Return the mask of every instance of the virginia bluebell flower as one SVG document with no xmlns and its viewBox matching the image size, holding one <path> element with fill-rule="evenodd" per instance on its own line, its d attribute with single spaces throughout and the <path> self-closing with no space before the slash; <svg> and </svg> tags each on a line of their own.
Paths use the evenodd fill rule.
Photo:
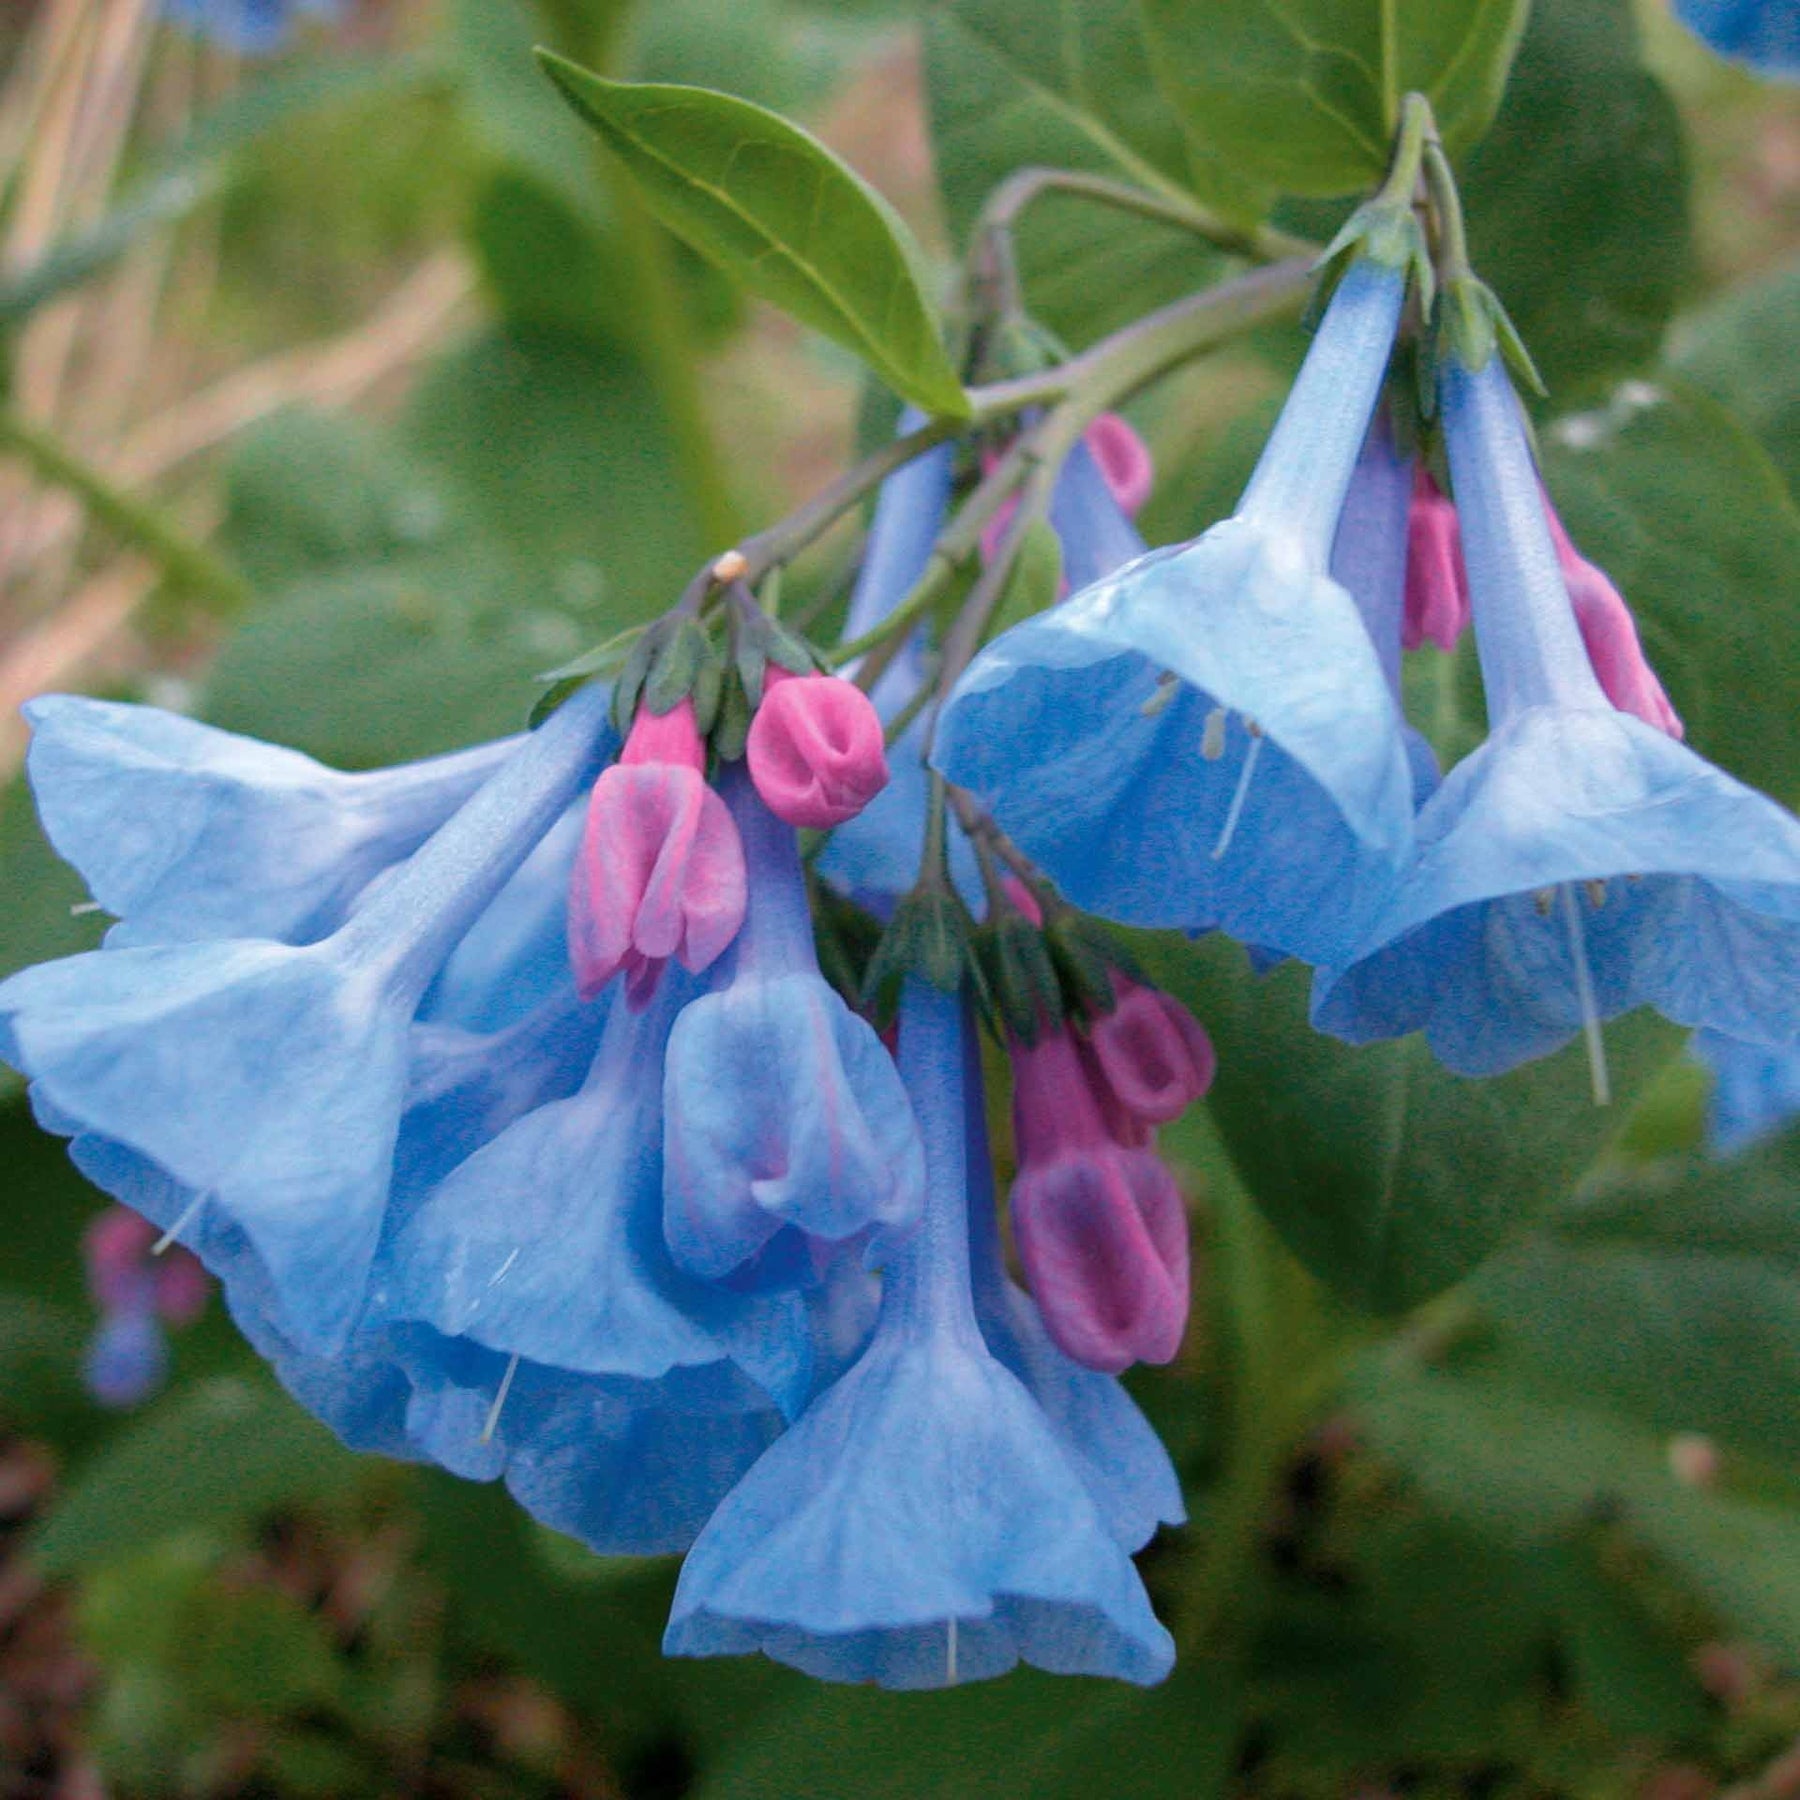
<svg viewBox="0 0 1800 1800">
<path fill-rule="evenodd" d="M 239 54 L 249 56 L 267 55 L 281 48 L 288 40 L 300 14 L 331 20 L 342 10 L 342 0 L 161 0 L 165 17 Z"/>
<path fill-rule="evenodd" d="M 720 790 L 744 845 L 748 876 L 748 912 L 713 988 L 682 1011 L 669 1040 L 663 1088 L 664 1229 L 670 1250 L 681 1267 L 706 1280 L 785 1281 L 811 1278 L 811 1239 L 834 1245 L 874 1229 L 903 1230 L 917 1220 L 923 1201 L 923 1156 L 912 1114 L 892 1059 L 869 1024 L 850 1010 L 819 973 L 807 894 L 794 829 L 770 812 L 742 764 L 721 776 Z"/>
<path fill-rule="evenodd" d="M 1721 54 L 1745 62 L 1765 73 L 1787 76 L 1800 76 L 1800 7 L 1792 0 L 1675 0 L 1676 16 Z"/>
<path fill-rule="evenodd" d="M 612 1005 L 590 1072 L 579 1092 L 524 1114 L 454 1169 L 420 1202 L 396 1233 L 379 1302 L 385 1315 L 521 1365 L 654 1382 L 676 1370 L 720 1366 L 721 1377 L 742 1371 L 793 1412 L 804 1404 L 810 1381 L 810 1337 L 803 1302 L 795 1295 L 748 1296 L 696 1280 L 676 1267 L 663 1238 L 663 1062 L 674 1017 L 695 995 L 692 979 L 669 970 L 644 1009 Z"/>
<path fill-rule="evenodd" d="M 1118 1539 L 1041 1408 L 984 1343 L 971 1299 L 962 1001 L 913 980 L 902 995 L 899 1062 L 926 1141 L 928 1192 L 924 1220 L 888 1261 L 875 1335 L 861 1357 L 761 1458 L 700 1533 L 683 1569 L 664 1645 L 671 1655 L 763 1653 L 822 1677 L 917 1689 L 1000 1674 L 1022 1660 L 1050 1669 L 1153 1682 L 1167 1674 L 1174 1652 Z"/>
<path fill-rule="evenodd" d="M 399 1123 L 405 1108 L 412 1018 L 450 952 L 591 777 L 609 739 L 604 691 L 580 692 L 497 765 L 485 783 L 389 878 L 381 881 L 330 935 L 301 945 L 254 937 L 109 948 L 26 970 L 0 985 L 0 1054 L 30 1077 L 39 1114 L 53 1130 L 83 1136 L 157 1168 L 167 1183 L 133 1202 L 213 1264 L 249 1249 L 265 1268 L 275 1323 L 300 1350 L 326 1355 L 344 1344 L 356 1320 L 383 1225 Z M 181 1196 L 179 1215 L 151 1210 Z"/>
<path fill-rule="evenodd" d="M 249 936 L 303 944 L 335 931 L 370 880 L 417 849 L 518 746 L 506 739 L 450 755 L 363 773 L 341 773 L 289 749 L 233 734 L 157 708 L 50 694 L 27 703 L 22 712 L 32 731 L 26 766 L 44 830 L 53 848 L 82 875 L 97 905 L 118 920 L 107 939 L 115 947 Z"/>
<path fill-rule="evenodd" d="M 1712 1149 L 1729 1156 L 1747 1148 L 1791 1124 L 1800 1114 L 1800 1047 L 1773 1048 L 1744 1042 L 1707 1030 L 1695 1034 L 1690 1049 L 1711 1074 L 1713 1083 L 1708 1112 L 1708 1136 Z"/>
<path fill-rule="evenodd" d="M 1268 948 L 1317 959 L 1353 940 L 1385 896 L 1410 844 L 1411 786 L 1397 708 L 1354 602 L 1328 573 L 1333 539 L 1389 358 L 1408 281 L 1404 272 L 1364 259 L 1344 275 L 1236 515 L 1185 548 L 1155 551 L 989 644 L 957 684 L 940 721 L 935 762 L 948 778 L 972 792 L 1077 906 L 1129 924 L 1194 929 L 1217 925 Z"/>
<path fill-rule="evenodd" d="M 1677 1021 L 1776 1046 L 1800 1040 L 1800 822 L 1608 699 L 1594 673 L 1558 563 L 1524 420 L 1499 356 L 1473 370 L 1451 353 L 1441 375 L 1441 399 L 1491 727 L 1489 741 L 1455 768 L 1418 816 L 1416 856 L 1379 922 L 1348 966 L 1322 972 L 1315 991 L 1314 1021 L 1355 1042 L 1423 1029 L 1439 1058 L 1463 1075 L 1495 1075 L 1587 1031 L 1598 1098 L 1606 1093 L 1599 1021 L 1647 1003 Z"/>
</svg>

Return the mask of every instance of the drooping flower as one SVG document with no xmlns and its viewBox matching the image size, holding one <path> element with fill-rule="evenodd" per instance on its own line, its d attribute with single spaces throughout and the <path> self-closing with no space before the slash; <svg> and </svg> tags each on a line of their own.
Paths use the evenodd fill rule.
<svg viewBox="0 0 1800 1800">
<path fill-rule="evenodd" d="M 1153 552 L 991 643 L 960 680 L 940 722 L 936 763 L 949 779 L 971 791 L 1077 906 L 1126 923 L 1193 929 L 1219 925 L 1256 944 L 1317 959 L 1354 940 L 1385 898 L 1410 844 L 1411 786 L 1398 711 L 1354 602 L 1327 570 L 1341 511 L 1385 371 L 1407 284 L 1405 273 L 1365 258 L 1344 275 L 1237 514 L 1185 548 Z"/>
<path fill-rule="evenodd" d="M 694 996 L 693 982 L 668 974 L 644 1010 L 612 1006 L 588 1077 L 577 1093 L 524 1114 L 445 1176 L 405 1219 L 388 1257 L 383 1308 L 388 1317 L 547 1370 L 659 1380 L 675 1369 L 736 1368 L 797 1411 L 811 1380 L 804 1307 L 795 1295 L 747 1296 L 696 1280 L 675 1266 L 663 1237 L 663 1060 L 674 1017 Z"/>
<path fill-rule="evenodd" d="M 1174 1652 L 1118 1539 L 1038 1403 L 986 1347 L 971 1302 L 961 999 L 909 981 L 902 1002 L 899 1058 L 926 1142 L 928 1193 L 924 1221 L 887 1264 L 879 1322 L 864 1354 L 766 1453 L 720 1507 L 687 1556 L 664 1645 L 674 1655 L 763 1653 L 825 1678 L 921 1689 L 1000 1674 L 1022 1660 L 1049 1669 L 1155 1682 L 1168 1672 Z"/>
<path fill-rule="evenodd" d="M 677 959 L 692 973 L 701 973 L 725 951 L 742 922 L 746 902 L 743 851 L 729 814 L 706 780 L 706 751 L 691 699 L 684 699 L 663 715 L 641 704 L 618 762 L 603 772 L 594 786 L 571 889 L 568 942 L 581 994 L 590 998 L 624 969 L 635 1000 L 647 998 L 667 960 Z"/>
<path fill-rule="evenodd" d="M 1010 1195 L 1013 1233 L 1030 1288 L 1052 1338 L 1069 1357 L 1087 1367 L 1116 1374 L 1137 1361 L 1164 1363 L 1176 1356 L 1185 1329 L 1190 1295 L 1188 1229 L 1182 1196 L 1169 1169 L 1139 1135 L 1140 1118 L 1126 1112 L 1123 1138 L 1110 1127 L 1091 1062 L 1083 1058 L 1072 1029 L 1047 1032 L 1036 1044 L 1011 1041 L 1018 1172 Z"/>
<path fill-rule="evenodd" d="M 124 1407 L 138 1404 L 160 1385 L 166 1373 L 168 1352 L 163 1326 L 190 1324 L 204 1310 L 209 1284 L 198 1260 L 182 1250 L 159 1260 L 152 1257 L 158 1234 L 149 1221 L 127 1207 L 115 1206 L 95 1217 L 84 1234 L 83 1249 L 89 1290 L 102 1318 L 88 1351 L 84 1370 L 89 1388 L 105 1406 Z"/>
<path fill-rule="evenodd" d="M 1731 1155 L 1748 1148 L 1792 1123 L 1800 1114 L 1800 1047 L 1774 1048 L 1733 1039 L 1709 1030 L 1694 1036 L 1690 1049 L 1711 1075 L 1713 1084 L 1708 1111 L 1708 1134 L 1711 1147 L 1720 1154 Z"/>
<path fill-rule="evenodd" d="M 519 745 L 506 739 L 450 755 L 365 773 L 341 773 L 292 750 L 240 736 L 156 708 L 55 693 L 28 702 L 22 713 L 33 731 L 26 764 L 45 834 L 57 852 L 80 872 L 98 906 L 118 920 L 107 941 L 117 947 L 248 936 L 301 944 L 335 931 L 369 881 L 416 850 Z"/>
<path fill-rule="evenodd" d="M 1441 372 L 1441 403 L 1461 524 L 1492 735 L 1453 771 L 1418 816 L 1418 851 L 1381 920 L 1346 966 L 1322 972 L 1315 990 L 1315 1023 L 1355 1042 L 1423 1029 L 1440 1059 L 1463 1075 L 1493 1075 L 1551 1051 L 1585 1028 L 1599 1097 L 1606 1091 L 1599 1022 L 1645 1003 L 1680 1022 L 1775 1046 L 1800 1039 L 1800 822 L 1607 699 L 1594 673 L 1562 576 L 1522 415 L 1498 355 L 1474 369 L 1452 354 Z"/>
<path fill-rule="evenodd" d="M 1791 0 L 1675 0 L 1676 15 L 1718 52 L 1751 65 L 1763 73 L 1792 77 L 1800 75 L 1800 11 Z"/>
<path fill-rule="evenodd" d="M 396 872 L 379 882 L 329 936 L 299 944 L 254 937 L 111 948 L 28 969 L 0 985 L 0 1053 L 30 1078 L 39 1115 L 50 1128 L 155 1167 L 165 1179 L 152 1196 L 128 1196 L 146 1214 L 218 1267 L 249 1254 L 261 1264 L 278 1326 L 300 1349 L 324 1355 L 344 1345 L 357 1316 L 380 1235 L 407 1086 L 411 1022 L 447 956 L 592 775 L 607 738 L 604 691 L 580 692 L 501 762 L 485 782 Z M 158 1210 L 180 1199 L 181 1213 Z"/>
<path fill-rule="evenodd" d="M 716 986 L 683 1010 L 670 1038 L 664 1081 L 664 1225 L 676 1262 L 703 1280 L 743 1279 L 755 1263 L 762 1279 L 789 1280 L 809 1274 L 810 1239 L 837 1244 L 873 1230 L 904 1230 L 916 1220 L 923 1202 L 923 1151 L 894 1063 L 868 1023 L 853 1013 L 819 974 L 806 889 L 793 828 L 774 816 L 741 766 L 723 775 L 720 787 L 744 845 L 749 873 L 747 914 Z"/>
<path fill-rule="evenodd" d="M 746 758 L 751 778 L 767 810 L 791 827 L 829 829 L 856 817 L 886 786 L 889 778 L 881 721 L 868 697 L 850 681 L 822 673 L 797 675 L 771 662 L 765 673 L 763 695 L 748 732 Z"/>
</svg>

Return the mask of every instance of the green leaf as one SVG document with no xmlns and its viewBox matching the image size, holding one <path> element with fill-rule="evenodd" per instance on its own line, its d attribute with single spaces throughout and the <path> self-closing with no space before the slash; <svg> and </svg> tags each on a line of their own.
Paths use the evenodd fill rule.
<svg viewBox="0 0 1800 1800">
<path fill-rule="evenodd" d="M 1498 292 L 1558 402 L 1653 359 L 1690 271 L 1692 252 L 1682 127 L 1671 98 L 1642 65 L 1631 0 L 1534 0 L 1531 21 L 1495 128 L 1469 158 L 1462 184 L 1476 269 Z"/>
<path fill-rule="evenodd" d="M 1201 8 L 1186 0 L 1140 0 L 1161 86 L 1179 107 L 1193 139 L 1256 182 L 1296 195 L 1336 195 L 1361 189 L 1384 173 L 1403 95 L 1421 91 L 1432 101 L 1446 145 L 1457 154 L 1478 140 L 1493 119 L 1525 21 L 1528 0 L 1216 0 Z"/>
<path fill-rule="evenodd" d="M 751 290 L 849 349 L 900 394 L 935 414 L 964 417 L 968 404 L 946 354 L 935 310 L 926 299 L 916 250 L 904 225 L 880 196 L 808 134 L 758 105 L 704 89 L 610 81 L 546 53 L 543 64 L 570 102 L 619 158 L 661 222 Z"/>
<path fill-rule="evenodd" d="M 71 1575 L 135 1553 L 179 1532 L 224 1533 L 239 1530 L 271 1506 L 341 1491 L 356 1480 L 359 1463 L 322 1428 L 273 1387 L 220 1377 L 170 1395 L 137 1418 L 97 1459 L 82 1468 L 31 1543 L 33 1557 L 47 1575 Z"/>
<path fill-rule="evenodd" d="M 1715 402 L 1667 381 L 1627 383 L 1600 409 L 1561 420 L 1545 437 L 1545 473 L 1569 529 L 1586 554 L 1609 572 L 1634 609 L 1648 656 L 1668 689 L 1696 750 L 1745 780 L 1790 801 L 1800 795 L 1800 713 L 1780 672 L 1800 668 L 1800 512 L 1755 440 Z"/>
<path fill-rule="evenodd" d="M 704 550 L 648 380 L 633 360 L 579 333 L 521 328 L 489 332 L 439 362 L 423 380 L 396 434 L 295 412 L 273 421 L 239 450 L 231 469 L 227 540 L 246 557 L 268 597 L 227 642 L 206 689 L 206 715 L 216 724 L 293 744 L 330 762 L 359 767 L 430 753 L 520 728 L 539 690 L 537 676 L 616 630 L 667 607 Z"/>
<path fill-rule="evenodd" d="M 1483 1270 L 1474 1292 L 1497 1326 L 1507 1353 L 1547 1383 L 1565 1382 L 1666 1432 L 1697 1431 L 1800 1471 L 1800 1148 L 1800 1133 L 1728 1162 L 1696 1157 L 1621 1175 L 1595 1185 L 1549 1214 L 1527 1241 Z"/>
<path fill-rule="evenodd" d="M 1730 408 L 1752 428 L 1792 488 L 1800 489 L 1800 367 L 1792 353 L 1800 332 L 1800 258 L 1769 275 L 1725 294 L 1680 323 L 1669 348 L 1670 366 Z"/>
<path fill-rule="evenodd" d="M 693 1800 L 939 1800 L 985 1800 L 997 1794 L 1029 1794 L 1033 1800 L 1160 1800 L 1177 1792 L 1186 1800 L 1203 1800 L 1227 1790 L 1242 1722 L 1242 1698 L 1227 1675 L 1198 1656 L 1183 1660 L 1165 1686 L 1144 1693 L 1096 1681 L 1051 1677 L 1023 1670 L 1002 1681 L 931 1693 L 896 1695 L 815 1685 L 753 1727 L 699 1784 Z"/>
<path fill-rule="evenodd" d="M 1196 193 L 1231 216 L 1253 220 L 1262 210 L 1258 199 L 1197 158 L 1174 111 L 1155 86 L 1133 0 L 1102 0 L 1073 9 L 1059 0 L 951 0 L 927 13 L 924 27 L 934 160 L 948 218 L 959 241 L 967 236 L 990 192 L 1015 170 L 1035 166 L 1099 172 L 1163 193 Z M 1029 209 L 1016 234 L 1022 274 L 1033 313 L 1072 344 L 1081 344 L 1213 279 L 1222 265 L 1216 253 L 1186 233 L 1064 198 L 1047 197 Z"/>
<path fill-rule="evenodd" d="M 1291 961 L 1259 978 L 1242 949 L 1215 934 L 1192 943 L 1176 934 L 1131 934 L 1128 942 L 1156 983 L 1184 1000 L 1205 1024 L 1218 1050 L 1218 1071 L 1207 1106 L 1243 1183 L 1296 1257 L 1335 1291 L 1360 1307 L 1384 1313 L 1407 1309 L 1463 1278 L 1573 1184 L 1622 1128 L 1633 1100 L 1675 1053 L 1681 1034 L 1642 1011 L 1606 1029 L 1615 1104 L 1606 1110 L 1593 1106 L 1580 1045 L 1487 1082 L 1462 1079 L 1441 1068 L 1419 1037 L 1357 1049 L 1314 1031 L 1306 1017 L 1311 973 Z"/>
<path fill-rule="evenodd" d="M 33 963 L 94 948 L 99 943 L 105 918 L 71 910 L 87 904 L 87 889 L 78 874 L 58 858 L 41 831 L 26 783 L 18 778 L 0 790 L 0 884 L 7 898 L 0 910 L 0 978 Z"/>
</svg>

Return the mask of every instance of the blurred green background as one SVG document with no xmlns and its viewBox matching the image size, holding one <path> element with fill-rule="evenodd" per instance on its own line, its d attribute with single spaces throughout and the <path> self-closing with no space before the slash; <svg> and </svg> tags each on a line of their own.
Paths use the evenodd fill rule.
<svg viewBox="0 0 1800 1800">
<path fill-rule="evenodd" d="M 1196 1212 L 1197 1321 L 1181 1363 L 1136 1385 L 1190 1484 L 1193 1521 L 1146 1556 L 1150 1589 L 1204 1624 L 1171 1684 L 1149 1695 L 1027 1675 L 940 1696 L 843 1692 L 759 1663 L 665 1664 L 657 1649 L 673 1565 L 599 1560 L 531 1523 L 498 1491 L 346 1454 L 276 1389 L 215 1304 L 175 1340 L 168 1384 L 137 1410 L 106 1411 L 86 1393 L 82 1231 L 103 1203 L 32 1123 L 18 1083 L 0 1087 L 0 1795 L 779 1797 L 1546 1795 L 1765 1800 L 1800 1794 L 1800 1141 L 1715 1163 L 1696 1152 L 1704 1082 L 1676 1061 L 1609 1144 L 1563 1058 L 1468 1098 L 1388 1057 L 1305 1047 L 1296 980 L 1252 988 L 1235 950 L 1148 944 L 1218 1038 L 1224 1072 L 1211 1109 L 1175 1136 Z M 143 0 L 5 0 L 0 6 L 0 305 L 10 408 L 222 552 L 237 581 L 174 577 L 16 461 L 0 463 L 0 973 L 95 941 L 79 882 L 42 845 L 19 776 L 22 701 L 52 687 L 147 699 L 360 767 L 516 728 L 541 671 L 667 604 L 701 556 L 784 511 L 841 467 L 868 408 L 850 361 L 733 290 L 646 218 L 529 59 L 539 40 L 622 74 L 724 87 L 800 118 L 883 191 L 944 262 L 993 181 L 1023 162 L 1096 162 L 1093 98 L 1034 67 L 1067 7 L 819 0 L 353 0 L 254 62 L 173 27 Z M 1499 124 L 1466 173 L 1477 251 L 1550 378 L 1545 462 L 1570 525 L 1624 586 L 1700 749 L 1791 802 L 1800 796 L 1800 99 L 1713 59 L 1649 0 L 1540 0 Z M 1196 366 L 1135 410 L 1159 457 L 1151 541 L 1181 537 L 1229 508 L 1298 343 L 1284 332 Z M 1218 258 L 1157 227 L 1046 202 L 1023 243 L 1037 313 L 1074 345 L 1209 277 Z M 1393 1094 L 1410 1162 L 1333 1127 L 1372 1083 Z M 1629 1030 L 1614 1041 L 1626 1088 L 1669 1044 Z M 1455 672 L 1419 664 L 1420 692 L 1455 699 Z M 1426 1196 L 1461 1223 L 1418 1236 Z"/>
</svg>

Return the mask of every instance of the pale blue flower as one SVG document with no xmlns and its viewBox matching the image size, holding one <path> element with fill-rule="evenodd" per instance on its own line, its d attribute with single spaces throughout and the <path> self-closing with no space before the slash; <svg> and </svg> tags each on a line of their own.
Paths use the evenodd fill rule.
<svg viewBox="0 0 1800 1800">
<path fill-rule="evenodd" d="M 1762 72 L 1790 77 L 1800 76 L 1800 4 L 1795 0 L 1675 0 L 1676 15 L 1718 52 L 1751 65 Z"/>
<path fill-rule="evenodd" d="M 1449 356 L 1440 390 L 1491 727 L 1489 740 L 1454 769 L 1417 818 L 1417 852 L 1384 914 L 1343 969 L 1320 972 L 1313 1016 L 1321 1027 L 1358 1042 L 1422 1029 L 1436 1054 L 1457 1073 L 1490 1076 L 1552 1051 L 1586 1027 L 1598 1095 L 1606 1090 L 1599 1022 L 1644 1004 L 1677 1021 L 1776 1047 L 1800 1042 L 1800 821 L 1604 697 L 1587 655 L 1555 555 L 1524 420 L 1498 355 L 1475 371 Z"/>
<path fill-rule="evenodd" d="M 664 1230 L 676 1262 L 705 1280 L 797 1282 L 813 1277 L 811 1239 L 834 1244 L 872 1232 L 904 1230 L 916 1220 L 923 1203 L 923 1152 L 898 1071 L 869 1023 L 852 1012 L 819 973 L 809 904 L 795 831 L 769 812 L 741 764 L 723 773 L 718 786 L 742 838 L 748 873 L 748 906 L 743 926 L 715 972 L 713 989 L 683 1009 L 669 1040 L 663 1087 Z"/>
<path fill-rule="evenodd" d="M 1220 926 L 1252 943 L 1317 960 L 1354 941 L 1385 898 L 1410 845 L 1412 783 L 1397 708 L 1355 603 L 1328 571 L 1340 515 L 1387 366 L 1407 283 L 1403 273 L 1364 261 L 1342 280 L 1237 513 L 1188 547 L 1154 551 L 994 641 L 960 679 L 940 723 L 936 761 L 948 778 L 971 791 L 1077 906 L 1127 924 L 1192 929 Z"/>
<path fill-rule="evenodd" d="M 887 1264 L 879 1323 L 863 1356 L 766 1453 L 722 1504 L 687 1556 L 664 1645 L 677 1656 L 761 1652 L 821 1677 L 901 1688 L 937 1687 L 1000 1674 L 1023 1660 L 1051 1670 L 1154 1682 L 1169 1672 L 1174 1646 L 1155 1618 L 1130 1560 L 1036 1400 L 987 1349 L 971 1303 L 962 1001 L 912 982 L 902 997 L 900 1062 L 925 1140 L 929 1188 L 925 1219 Z"/>
<path fill-rule="evenodd" d="M 1691 1043 L 1692 1052 L 1710 1072 L 1713 1083 L 1708 1112 L 1709 1142 L 1719 1154 L 1731 1155 L 1748 1148 L 1790 1125 L 1800 1114 L 1800 1046 L 1777 1049 L 1744 1042 L 1708 1030 L 1697 1033 Z"/>
</svg>

